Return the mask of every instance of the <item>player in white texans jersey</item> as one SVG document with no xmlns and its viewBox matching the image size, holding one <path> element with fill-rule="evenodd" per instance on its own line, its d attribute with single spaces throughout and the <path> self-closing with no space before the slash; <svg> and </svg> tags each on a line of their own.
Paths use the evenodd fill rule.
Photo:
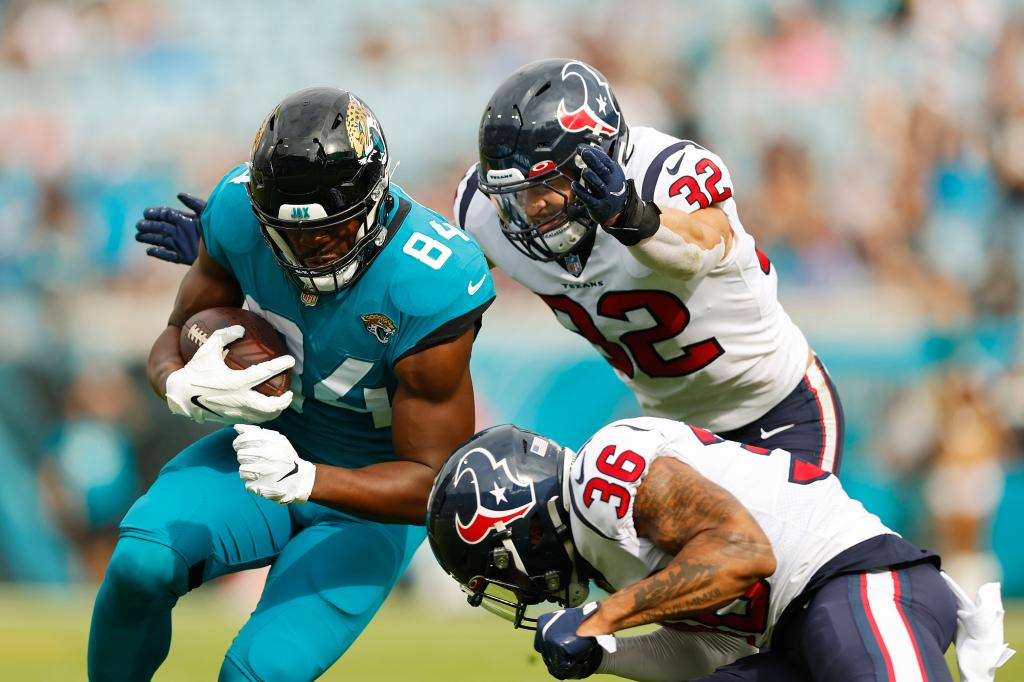
<svg viewBox="0 0 1024 682">
<path fill-rule="evenodd" d="M 695 142 L 679 139 L 647 127 L 627 126 L 607 81 L 595 68 L 576 60 L 548 59 L 525 65 L 497 88 L 483 114 L 479 134 L 480 162 L 466 173 L 455 195 L 454 214 L 458 223 L 476 239 L 492 264 L 541 297 L 564 326 L 589 340 L 633 391 L 646 415 L 682 419 L 708 427 L 731 439 L 767 447 L 782 447 L 828 471 L 838 472 L 843 448 L 843 411 L 835 388 L 803 335 L 777 301 L 777 272 L 739 221 L 730 174 L 720 158 Z"/>
<path fill-rule="evenodd" d="M 556 679 L 580 679 L 599 672 L 648 681 L 897 681 L 952 680 L 943 653 L 955 638 L 962 680 L 992 680 L 996 669 L 1013 653 L 1003 643 L 1001 600 L 997 583 L 982 587 L 977 605 L 939 570 L 939 556 L 908 543 L 846 494 L 836 476 L 790 453 L 728 441 L 703 428 L 661 418 L 645 417 L 619 421 L 601 429 L 575 453 L 540 435 L 507 424 L 482 431 L 457 449 L 437 476 L 428 502 L 428 537 L 436 558 L 469 595 L 469 602 L 508 617 L 518 627 L 536 628 L 534 645 Z M 527 606 L 553 601 L 566 608 L 529 619 Z M 663 626 L 641 636 L 612 636 L 621 630 L 651 623 Z M 610 595 L 583 606 L 591 579 Z"/>
</svg>

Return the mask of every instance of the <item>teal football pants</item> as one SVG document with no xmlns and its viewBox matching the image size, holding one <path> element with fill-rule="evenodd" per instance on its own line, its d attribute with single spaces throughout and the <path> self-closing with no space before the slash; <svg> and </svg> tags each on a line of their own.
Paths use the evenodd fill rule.
<svg viewBox="0 0 1024 682">
<path fill-rule="evenodd" d="M 97 596 L 90 633 L 88 660 L 89 680 L 149 680 L 167 655 L 171 633 L 171 609 L 183 594 L 212 578 L 240 570 L 272 564 L 259 604 L 230 646 L 220 673 L 220 680 L 311 680 L 320 675 L 344 653 L 377 611 L 424 537 L 424 528 L 368 522 L 314 503 L 282 506 L 247 493 L 239 477 L 231 443 L 235 431 L 225 428 L 192 444 L 166 465 L 150 489 L 131 508 L 121 523 L 118 543 Z"/>
</svg>

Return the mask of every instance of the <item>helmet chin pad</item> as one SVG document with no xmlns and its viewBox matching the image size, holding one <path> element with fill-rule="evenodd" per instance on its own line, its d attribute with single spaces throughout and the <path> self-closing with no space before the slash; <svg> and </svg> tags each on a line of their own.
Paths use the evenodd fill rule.
<svg viewBox="0 0 1024 682">
<path fill-rule="evenodd" d="M 568 220 L 560 226 L 548 233 L 543 234 L 541 238 L 545 245 L 555 254 L 563 254 L 568 252 L 586 236 L 589 228 L 585 225 L 579 222 L 572 220 Z"/>
</svg>

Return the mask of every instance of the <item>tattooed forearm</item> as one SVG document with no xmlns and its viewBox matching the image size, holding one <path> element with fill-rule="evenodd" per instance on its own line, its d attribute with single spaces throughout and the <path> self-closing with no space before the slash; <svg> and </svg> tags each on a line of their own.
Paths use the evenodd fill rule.
<svg viewBox="0 0 1024 682">
<path fill-rule="evenodd" d="M 601 611 L 606 611 L 609 624 L 616 630 L 643 624 L 691 617 L 720 607 L 739 597 L 760 578 L 767 547 L 754 538 L 735 533 L 723 534 L 708 530 L 692 539 L 664 569 L 635 584 L 616 593 L 603 602 Z M 737 556 L 744 556 L 745 560 L 737 560 Z"/>
<path fill-rule="evenodd" d="M 662 570 L 606 598 L 599 613 L 602 629 L 611 632 L 643 624 L 691 617 L 722 606 L 742 595 L 752 585 L 775 571 L 775 561 L 769 541 L 751 515 L 729 492 L 705 478 L 689 466 L 667 456 L 654 461 L 634 500 L 634 518 L 638 534 L 651 540 L 662 550 L 676 555 Z"/>
</svg>

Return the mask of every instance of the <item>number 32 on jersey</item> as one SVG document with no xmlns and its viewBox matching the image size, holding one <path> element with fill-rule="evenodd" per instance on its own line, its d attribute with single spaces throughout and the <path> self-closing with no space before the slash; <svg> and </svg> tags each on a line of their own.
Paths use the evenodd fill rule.
<svg viewBox="0 0 1024 682">
<path fill-rule="evenodd" d="M 654 345 L 672 339 L 681 334 L 691 321 L 690 312 L 679 298 L 670 292 L 658 290 L 607 291 L 598 301 L 595 312 L 601 317 L 626 321 L 630 312 L 645 310 L 655 323 L 653 327 L 624 332 L 617 343 L 606 338 L 590 314 L 580 303 L 565 295 L 541 295 L 542 299 L 552 310 L 569 318 L 577 332 L 601 350 L 610 364 L 629 378 L 633 378 L 637 369 L 652 377 L 660 378 L 686 376 L 704 368 L 723 354 L 724 350 L 716 338 L 712 337 L 680 347 L 681 355 L 666 360 Z"/>
</svg>

